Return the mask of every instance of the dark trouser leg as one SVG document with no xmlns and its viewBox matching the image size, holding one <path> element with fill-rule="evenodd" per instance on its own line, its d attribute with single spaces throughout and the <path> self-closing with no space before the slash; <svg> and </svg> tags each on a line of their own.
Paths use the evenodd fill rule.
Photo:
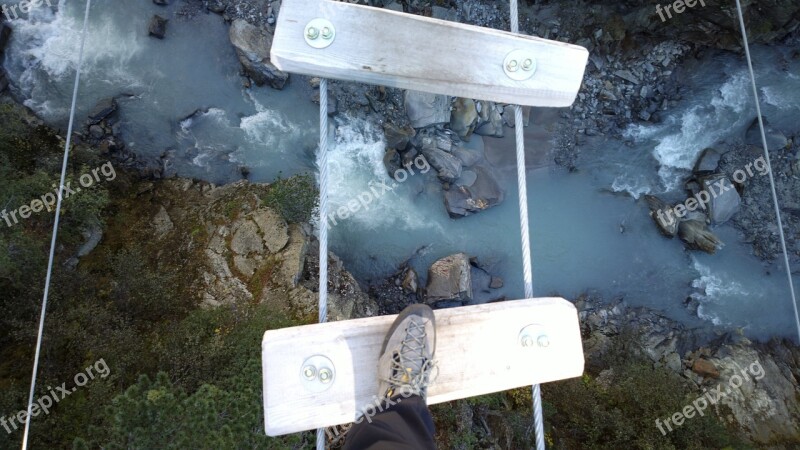
<svg viewBox="0 0 800 450">
<path fill-rule="evenodd" d="M 435 433 L 433 421 L 425 401 L 420 397 L 415 395 L 407 398 L 398 396 L 391 400 L 397 403 L 370 417 L 365 416 L 348 431 L 343 450 L 435 450 L 434 433 Z"/>
</svg>

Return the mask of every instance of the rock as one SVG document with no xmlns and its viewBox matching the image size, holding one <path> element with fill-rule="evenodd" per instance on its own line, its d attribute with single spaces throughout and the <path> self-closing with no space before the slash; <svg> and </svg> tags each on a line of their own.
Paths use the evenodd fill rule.
<svg viewBox="0 0 800 450">
<path fill-rule="evenodd" d="M 270 50 L 272 43 L 272 36 L 265 31 L 253 25 L 242 19 L 236 19 L 231 25 L 229 32 L 229 39 L 235 48 L 240 62 L 246 74 L 259 86 L 266 84 L 276 89 L 283 89 L 289 77 L 287 73 L 281 71 L 270 62 Z"/>
<path fill-rule="evenodd" d="M 446 96 L 408 90 L 405 91 L 404 100 L 406 112 L 412 127 L 417 128 L 423 128 L 431 125 L 448 123 L 450 119 L 450 98 Z"/>
<path fill-rule="evenodd" d="M 428 274 L 428 282 L 426 288 L 426 302 L 431 303 L 442 300 L 456 300 L 467 301 L 472 299 L 472 294 L 469 257 L 464 253 L 458 253 L 438 260 L 431 265 Z"/>
<path fill-rule="evenodd" d="M 475 102 L 471 99 L 461 98 L 457 98 L 454 103 L 450 119 L 450 129 L 458 135 L 462 140 L 468 140 L 473 132 L 478 118 Z"/>
<path fill-rule="evenodd" d="M 498 289 L 503 287 L 504 285 L 503 279 L 499 277 L 493 276 L 492 276 L 490 280 L 489 287 L 493 289 Z"/>
<path fill-rule="evenodd" d="M 220 14 L 224 13 L 226 8 L 226 4 L 224 0 L 209 0 L 207 5 L 208 10 L 214 13 Z"/>
<path fill-rule="evenodd" d="M 288 244 L 281 253 L 282 264 L 280 269 L 281 279 L 293 287 L 297 286 L 303 274 L 309 242 L 307 237 L 299 224 L 291 224 L 289 227 L 289 240 Z"/>
<path fill-rule="evenodd" d="M 385 6 L 385 10 L 386 9 L 399 12 L 404 12 L 403 10 L 403 6 L 399 3 L 395 1 Z"/>
<path fill-rule="evenodd" d="M 708 205 L 710 219 L 715 224 L 721 224 L 729 220 L 739 209 L 741 202 L 740 196 L 727 176 L 723 174 L 716 174 L 699 178 L 701 188 L 710 194 L 711 199 Z"/>
<path fill-rule="evenodd" d="M 461 176 L 462 170 L 461 161 L 453 155 L 433 146 L 433 140 L 427 145 L 423 144 L 421 152 L 431 166 L 437 170 L 438 176 L 441 180 L 450 182 L 454 181 Z"/>
<path fill-rule="evenodd" d="M 673 212 L 672 214 L 673 207 L 654 196 L 650 195 L 645 195 L 644 197 L 650 210 L 650 216 L 654 221 L 657 227 L 662 234 L 670 238 L 674 237 L 678 231 L 678 219 L 677 221 Z"/>
<path fill-rule="evenodd" d="M 504 133 L 503 124 L 503 119 L 498 108 L 494 103 L 486 101 L 481 101 L 482 106 L 480 114 L 480 125 L 476 128 L 475 133 L 484 136 L 499 137 L 503 137 Z"/>
<path fill-rule="evenodd" d="M 785 148 L 789 145 L 789 141 L 783 133 L 773 128 L 765 116 L 764 121 L 764 127 L 768 150 L 772 151 Z M 746 132 L 745 137 L 745 143 L 748 145 L 755 146 L 762 150 L 763 146 L 760 132 L 760 128 L 757 117 L 753 121 Z"/>
<path fill-rule="evenodd" d="M 683 367 L 680 356 L 675 352 L 667 354 L 663 361 L 664 365 L 669 369 L 676 373 L 680 373 Z"/>
<path fill-rule="evenodd" d="M 797 425 L 797 418 L 800 414 L 800 405 L 797 400 L 799 391 L 797 362 L 800 357 L 800 349 L 795 345 L 789 344 L 789 340 L 773 340 L 767 345 L 753 343 L 742 337 L 731 337 L 726 344 L 715 350 L 710 358 L 719 372 L 719 382 L 729 392 L 724 401 L 726 413 L 717 413 L 738 428 L 744 431 L 749 438 L 759 445 L 755 448 L 765 448 L 777 442 L 800 442 L 800 430 Z"/>
<path fill-rule="evenodd" d="M 386 138 L 387 147 L 399 150 L 405 150 L 408 145 L 410 139 L 415 136 L 416 132 L 412 127 L 408 126 L 401 128 L 389 122 L 383 124 L 385 140 Z"/>
<path fill-rule="evenodd" d="M 153 0 L 153 3 L 160 6 L 165 6 L 169 5 L 169 0 Z"/>
<path fill-rule="evenodd" d="M 701 220 L 682 220 L 678 226 L 678 236 L 691 248 L 699 249 L 711 254 L 715 253 L 717 249 L 722 247 L 723 243 L 710 231 L 708 230 L 705 222 Z"/>
<path fill-rule="evenodd" d="M 396 172 L 402 168 L 402 160 L 401 156 L 397 150 L 393 148 L 389 148 L 384 152 L 383 162 L 389 176 L 394 178 Z"/>
<path fill-rule="evenodd" d="M 417 293 L 419 289 L 419 283 L 418 276 L 416 272 L 413 268 L 408 268 L 403 275 L 401 286 L 406 294 L 410 294 Z"/>
<path fill-rule="evenodd" d="M 84 237 L 85 241 L 78 250 L 76 256 L 79 258 L 84 257 L 91 253 L 95 249 L 102 239 L 103 235 L 103 229 L 100 225 L 95 225 L 81 232 L 82 236 Z"/>
<path fill-rule="evenodd" d="M 258 226 L 252 220 L 246 219 L 234 225 L 234 233 L 230 245 L 231 250 L 237 254 L 246 256 L 252 253 L 263 253 L 264 249 L 263 240 L 258 232 Z"/>
<path fill-rule="evenodd" d="M 249 258 L 239 255 L 234 255 L 233 259 L 234 267 L 240 274 L 244 275 L 247 282 L 254 274 L 259 266 L 257 262 L 253 259 Z"/>
<path fill-rule="evenodd" d="M 462 163 L 463 167 L 470 167 L 474 165 L 483 160 L 483 153 L 471 147 L 466 147 L 459 145 L 453 149 L 452 154 L 458 158 Z"/>
<path fill-rule="evenodd" d="M 718 151 L 713 148 L 704 149 L 694 165 L 693 172 L 696 175 L 703 175 L 716 172 L 718 168 L 721 155 Z"/>
<path fill-rule="evenodd" d="M 117 109 L 117 105 L 116 101 L 112 96 L 99 101 L 92 110 L 89 115 L 89 124 L 96 124 L 110 117 Z"/>
<path fill-rule="evenodd" d="M 501 203 L 504 195 L 501 188 L 488 168 L 480 165 L 472 169 L 476 175 L 475 181 L 469 186 L 461 185 L 457 185 L 445 192 L 444 200 L 446 209 L 451 218 L 455 218 L 464 217 L 484 210 Z"/>
<path fill-rule="evenodd" d="M 719 378 L 720 374 L 715 365 L 711 362 L 704 359 L 698 359 L 693 362 L 692 367 L 692 371 L 697 374 L 705 378 Z"/>
<path fill-rule="evenodd" d="M 270 253 L 277 253 L 284 249 L 289 240 L 288 229 L 288 225 L 281 215 L 273 209 L 264 207 L 250 214 L 250 216 L 257 225 L 263 237 L 263 241 Z"/>
<path fill-rule="evenodd" d="M 503 110 L 502 116 L 505 124 L 513 129 L 515 126 L 515 120 L 514 105 L 506 105 Z M 529 126 L 531 107 L 527 106 L 522 106 L 522 114 L 523 126 L 525 127 Z"/>
<path fill-rule="evenodd" d="M 173 229 L 174 225 L 170 217 L 165 208 L 162 205 L 159 210 L 153 218 L 152 221 L 154 232 L 157 238 L 160 239 L 164 237 Z"/>
<path fill-rule="evenodd" d="M 449 21 L 457 21 L 457 11 L 454 9 L 452 9 L 434 5 L 431 9 L 431 16 L 434 18 Z"/>
<path fill-rule="evenodd" d="M 91 125 L 89 128 L 89 135 L 94 139 L 100 139 L 104 136 L 105 132 L 101 126 L 94 124 L 96 125 Z"/>
<path fill-rule="evenodd" d="M 639 84 L 640 82 L 641 81 L 628 70 L 618 70 L 614 72 L 614 75 L 627 81 L 633 84 Z"/>
<path fill-rule="evenodd" d="M 477 175 L 474 171 L 470 170 L 464 170 L 459 178 L 454 182 L 458 186 L 462 186 L 469 187 L 473 185 L 477 179 Z"/>
<path fill-rule="evenodd" d="M 148 27 L 149 35 L 155 37 L 159 39 L 164 39 L 168 20 L 158 15 L 154 15 L 151 19 Z"/>
</svg>

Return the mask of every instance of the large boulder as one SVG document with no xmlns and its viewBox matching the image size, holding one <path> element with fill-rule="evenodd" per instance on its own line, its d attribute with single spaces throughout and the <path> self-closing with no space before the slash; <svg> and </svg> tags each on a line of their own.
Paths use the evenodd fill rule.
<svg viewBox="0 0 800 450">
<path fill-rule="evenodd" d="M 446 96 L 416 91 L 408 90 L 405 93 L 404 100 L 406 112 L 412 127 L 417 128 L 423 128 L 431 125 L 448 123 L 450 120 L 450 98 Z"/>
<path fill-rule="evenodd" d="M 489 169 L 480 164 L 470 170 L 464 172 L 465 176 L 456 181 L 455 185 L 445 192 L 444 200 L 446 209 L 450 217 L 458 218 L 470 215 L 485 210 L 502 202 L 504 194 L 499 184 Z"/>
<path fill-rule="evenodd" d="M 708 193 L 711 198 L 708 207 L 710 220 L 716 224 L 721 224 L 729 220 L 740 209 L 741 199 L 739 194 L 728 177 L 723 174 L 713 174 L 699 179 L 701 188 Z"/>
<path fill-rule="evenodd" d="M 461 176 L 462 170 L 461 161 L 453 155 L 436 147 L 434 139 L 430 138 L 425 138 L 421 151 L 422 154 L 433 168 L 437 170 L 438 175 L 441 180 L 450 182 L 454 181 Z"/>
<path fill-rule="evenodd" d="M 229 38 L 236 50 L 240 62 L 246 74 L 259 86 L 266 84 L 276 89 L 283 89 L 289 77 L 287 73 L 281 71 L 270 62 L 270 49 L 272 45 L 272 36 L 264 30 L 253 25 L 242 19 L 236 19 L 231 25 L 229 32 Z"/>
<path fill-rule="evenodd" d="M 463 253 L 458 253 L 438 260 L 432 264 L 429 270 L 425 297 L 427 302 L 431 303 L 443 300 L 456 300 L 467 301 L 472 299 L 471 272 L 468 254 Z"/>
</svg>

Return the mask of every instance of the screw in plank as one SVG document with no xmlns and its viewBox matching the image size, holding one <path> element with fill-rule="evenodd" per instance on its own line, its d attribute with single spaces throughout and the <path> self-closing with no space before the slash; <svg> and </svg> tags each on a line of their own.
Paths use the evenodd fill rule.
<svg viewBox="0 0 800 450">
<path fill-rule="evenodd" d="M 303 374 L 306 379 L 310 381 L 316 378 L 316 369 L 314 366 L 308 365 L 309 366 L 305 366 L 303 370 Z"/>
<path fill-rule="evenodd" d="M 523 61 L 522 66 L 523 70 L 528 71 L 530 71 L 533 67 L 533 63 L 532 59 L 528 58 Z"/>
<path fill-rule="evenodd" d="M 537 340 L 537 343 L 539 347 L 544 348 L 548 347 L 550 344 L 549 339 L 547 335 L 540 335 Z"/>
<path fill-rule="evenodd" d="M 533 344 L 533 340 L 530 336 L 526 334 L 521 337 L 521 343 L 523 347 L 531 347 Z"/>
<path fill-rule="evenodd" d="M 323 39 L 325 39 L 327 40 L 332 38 L 333 36 L 333 31 L 328 27 L 324 27 L 321 34 Z"/>
<path fill-rule="evenodd" d="M 513 72 L 517 71 L 518 69 L 518 63 L 517 61 L 512 59 L 513 60 L 508 61 L 507 65 L 506 67 L 508 71 Z"/>
<path fill-rule="evenodd" d="M 332 377 L 332 373 L 330 369 L 326 368 L 324 368 L 319 370 L 319 378 L 322 383 L 328 383 L 330 382 Z"/>
<path fill-rule="evenodd" d="M 309 39 L 314 40 L 319 36 L 319 30 L 315 27 L 308 27 L 306 31 L 306 35 Z"/>
</svg>

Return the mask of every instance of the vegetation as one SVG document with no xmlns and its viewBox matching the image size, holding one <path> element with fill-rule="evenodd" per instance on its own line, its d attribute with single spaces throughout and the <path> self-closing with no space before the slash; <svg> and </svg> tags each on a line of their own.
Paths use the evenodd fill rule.
<svg viewBox="0 0 800 450">
<path fill-rule="evenodd" d="M 318 201 L 319 193 L 312 175 L 297 175 L 284 179 L 280 178 L 270 185 L 263 197 L 264 203 L 280 212 L 287 222 L 310 222 Z"/>
</svg>

